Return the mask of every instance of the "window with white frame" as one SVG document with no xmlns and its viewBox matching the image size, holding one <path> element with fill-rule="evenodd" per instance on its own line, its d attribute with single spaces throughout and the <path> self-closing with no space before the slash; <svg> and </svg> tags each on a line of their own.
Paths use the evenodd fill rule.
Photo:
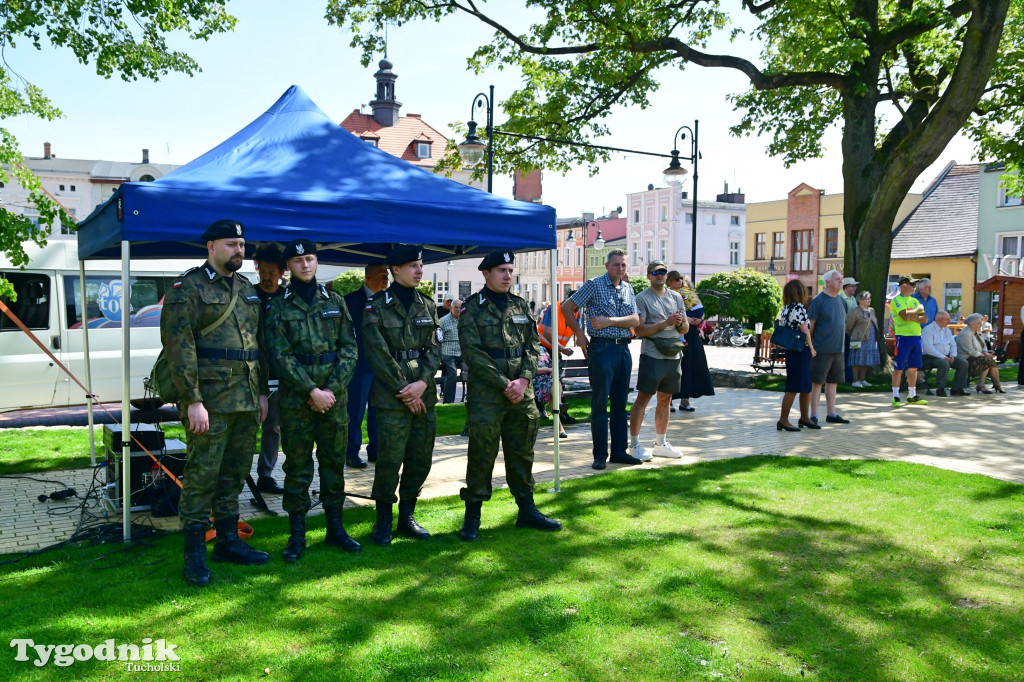
<svg viewBox="0 0 1024 682">
<path fill-rule="evenodd" d="M 663 205 L 659 208 L 661 208 L 661 221 L 663 222 L 668 220 L 668 207 L 667 205 Z"/>
<path fill-rule="evenodd" d="M 710 213 L 705 215 L 705 225 L 716 225 L 716 214 Z"/>
<path fill-rule="evenodd" d="M 566 246 L 564 257 L 564 267 L 569 267 L 570 265 L 570 248 Z"/>
<path fill-rule="evenodd" d="M 448 282 L 444 281 L 438 281 L 435 290 L 435 304 L 442 305 L 448 293 Z"/>
<path fill-rule="evenodd" d="M 739 242 L 735 241 L 732 241 L 729 248 L 730 252 L 730 265 L 739 265 Z"/>
<path fill-rule="evenodd" d="M 659 243 L 659 259 L 666 261 L 668 260 L 667 251 L 667 240 L 662 239 Z"/>
<path fill-rule="evenodd" d="M 685 214 L 685 223 L 688 224 L 692 224 L 693 222 L 693 213 L 689 212 Z"/>
<path fill-rule="evenodd" d="M 741 225 L 740 224 L 740 217 L 737 215 L 731 215 L 730 218 L 730 225 L 735 226 Z"/>
<path fill-rule="evenodd" d="M 425 159 L 430 158 L 431 154 L 431 146 L 429 142 L 417 142 L 415 145 L 415 154 L 417 159 Z"/>
<path fill-rule="evenodd" d="M 640 212 L 639 208 L 634 210 L 633 219 L 633 223 L 635 224 L 639 224 L 640 222 Z"/>
<path fill-rule="evenodd" d="M 639 245 L 636 241 L 631 244 L 631 266 L 638 266 L 639 250 Z"/>
<path fill-rule="evenodd" d="M 998 206 L 1003 207 L 1022 206 L 1022 198 L 1018 196 L 1015 196 L 1007 192 L 1006 188 L 1000 188 L 999 193 L 999 201 Z"/>
<path fill-rule="evenodd" d="M 582 248 L 577 246 L 576 253 L 576 266 L 578 267 L 582 266 Z"/>
<path fill-rule="evenodd" d="M 653 241 L 645 241 L 645 247 L 646 263 L 649 264 L 654 260 L 653 255 Z"/>
<path fill-rule="evenodd" d="M 1024 233 L 1005 233 L 997 236 L 997 255 L 1021 256 L 1024 245 Z"/>
</svg>

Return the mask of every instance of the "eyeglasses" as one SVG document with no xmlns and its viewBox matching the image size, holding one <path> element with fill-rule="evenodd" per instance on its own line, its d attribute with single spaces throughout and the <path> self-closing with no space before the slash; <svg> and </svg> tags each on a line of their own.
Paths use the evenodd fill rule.
<svg viewBox="0 0 1024 682">
<path fill-rule="evenodd" d="M 662 276 L 667 275 L 667 270 L 656 270 L 650 273 L 651 274 L 655 276 Z"/>
</svg>

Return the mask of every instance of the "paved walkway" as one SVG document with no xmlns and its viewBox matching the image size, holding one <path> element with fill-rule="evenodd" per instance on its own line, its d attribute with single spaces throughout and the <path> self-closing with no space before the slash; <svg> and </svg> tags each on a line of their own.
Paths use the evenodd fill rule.
<svg viewBox="0 0 1024 682">
<path fill-rule="evenodd" d="M 824 425 L 820 431 L 780 432 L 775 429 L 781 394 L 744 389 L 720 389 L 717 396 L 694 401 L 696 412 L 672 414 L 668 439 L 687 455 L 683 460 L 656 460 L 641 466 L 645 468 L 762 454 L 786 455 L 819 458 L 861 458 L 914 462 L 966 473 L 974 473 L 1024 484 L 1024 453 L 1019 442 L 1024 430 L 1024 391 L 1010 385 L 1007 395 L 932 398 L 929 407 L 888 408 L 888 394 L 839 395 L 839 411 L 853 422 L 849 425 Z M 79 517 L 68 513 L 77 502 L 37 502 L 38 495 L 52 492 L 57 486 L 23 479 L 1 478 L 0 483 L 0 554 L 32 550 L 69 537 Z M 425 498 L 457 494 L 464 481 L 467 439 L 459 436 L 437 438 L 433 468 L 424 491 Z M 590 475 L 611 475 L 622 466 L 613 464 L 603 473 L 592 470 L 589 425 L 568 426 L 569 439 L 561 442 L 561 477 L 563 481 Z M 549 489 L 554 478 L 552 431 L 544 428 L 538 441 L 535 475 L 540 488 Z M 91 469 L 43 473 L 36 477 L 58 480 L 84 493 L 93 477 Z M 363 470 L 347 470 L 348 490 L 368 494 L 372 483 L 373 467 Z M 249 492 L 243 491 L 243 518 L 266 516 L 251 505 Z M 641 441 L 650 444 L 654 438 L 653 408 L 646 419 Z M 162 528 L 178 528 L 176 518 L 151 520 Z M 496 485 L 503 485 L 503 462 L 499 456 L 495 471 Z M 280 496 L 267 496 L 272 507 L 280 512 Z M 366 500 L 349 499 L 349 504 L 370 504 Z M 277 480 L 284 480 L 278 466 Z M 110 519 L 120 521 L 119 512 Z"/>
</svg>

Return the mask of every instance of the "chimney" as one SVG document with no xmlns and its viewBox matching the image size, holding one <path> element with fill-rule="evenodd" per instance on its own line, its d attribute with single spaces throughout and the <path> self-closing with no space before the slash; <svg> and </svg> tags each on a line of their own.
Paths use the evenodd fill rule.
<svg viewBox="0 0 1024 682">
<path fill-rule="evenodd" d="M 515 200 L 533 203 L 541 203 L 542 191 L 542 174 L 540 170 L 535 170 L 527 172 L 517 171 L 514 173 L 513 196 Z"/>
<path fill-rule="evenodd" d="M 145 164 L 149 164 L 149 150 L 145 148 L 143 149 L 142 150 L 142 163 Z"/>
<path fill-rule="evenodd" d="M 724 193 L 716 196 L 716 201 L 726 203 L 741 204 L 745 204 L 745 196 L 742 192 L 742 188 L 737 188 L 737 192 L 730 193 L 729 190 L 728 183 L 724 182 Z"/>
<path fill-rule="evenodd" d="M 44 146 L 44 159 L 49 159 L 53 158 L 51 151 L 51 143 L 45 141 Z"/>
</svg>

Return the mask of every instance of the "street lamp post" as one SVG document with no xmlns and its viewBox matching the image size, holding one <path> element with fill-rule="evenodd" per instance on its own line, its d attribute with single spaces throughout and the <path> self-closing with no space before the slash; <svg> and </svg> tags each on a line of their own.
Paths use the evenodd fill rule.
<svg viewBox="0 0 1024 682">
<path fill-rule="evenodd" d="M 602 249 L 605 245 L 599 225 L 596 221 L 588 221 L 576 220 L 572 225 L 581 227 L 583 238 L 583 266 L 582 281 L 585 283 L 587 279 L 588 255 L 586 250 L 588 245 L 588 229 L 592 226 L 597 228 L 597 234 L 593 244 L 594 248 L 598 250 Z M 575 246 L 575 238 L 573 234 L 573 228 L 570 228 L 570 232 L 566 239 L 566 244 L 570 246 Z"/>
<path fill-rule="evenodd" d="M 487 192 L 492 194 L 493 162 L 493 145 L 494 131 L 493 122 L 494 88 L 492 84 L 489 88 L 489 96 L 482 92 L 476 95 L 471 106 L 471 116 L 467 125 L 468 129 L 466 140 L 459 145 L 460 155 L 464 163 L 470 166 L 477 166 L 486 155 L 487 165 Z M 487 141 L 485 145 L 476 134 L 477 124 L 474 117 L 476 109 L 486 106 L 486 132 Z"/>
<path fill-rule="evenodd" d="M 664 172 L 664 176 L 684 176 L 687 172 L 680 164 L 680 159 L 693 162 L 693 198 L 691 254 L 691 285 L 696 286 L 697 216 L 698 161 L 701 157 L 698 147 L 698 121 L 695 120 L 692 130 L 687 126 L 681 126 L 676 132 L 674 139 L 674 147 L 671 153 L 671 160 L 668 168 Z M 689 131 L 691 138 L 691 153 L 689 157 L 681 156 L 678 149 L 678 142 L 685 139 L 685 131 Z"/>
</svg>

